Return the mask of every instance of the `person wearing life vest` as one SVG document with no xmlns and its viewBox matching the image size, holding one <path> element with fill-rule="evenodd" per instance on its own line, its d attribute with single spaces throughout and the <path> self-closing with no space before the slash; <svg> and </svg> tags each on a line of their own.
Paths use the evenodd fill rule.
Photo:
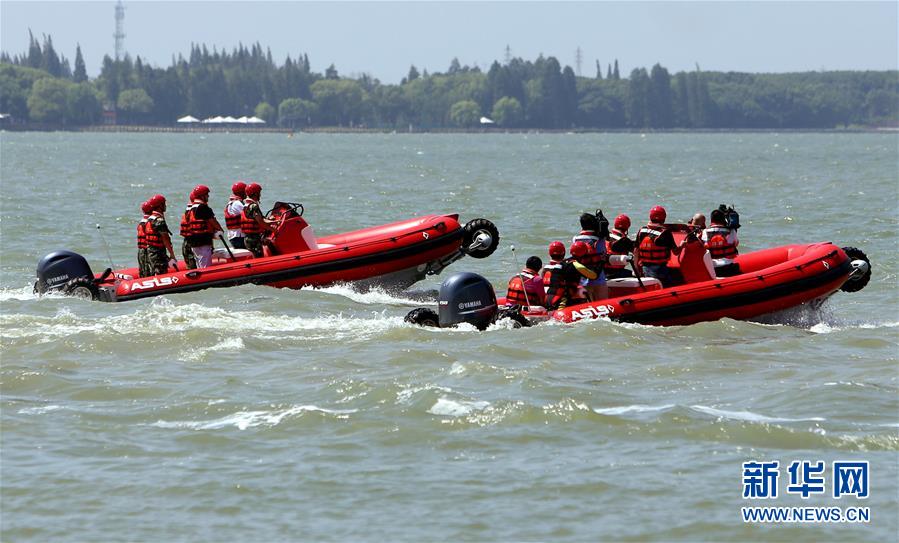
<svg viewBox="0 0 899 543">
<path fill-rule="evenodd" d="M 635 240 L 637 250 L 636 255 L 644 277 L 651 277 L 659 279 L 662 284 L 666 288 L 675 284 L 667 264 L 672 253 L 676 255 L 681 252 L 687 241 L 686 238 L 681 244 L 677 244 L 674 240 L 672 233 L 664 224 L 667 214 L 665 209 L 660 206 L 655 206 L 649 212 L 649 223 L 639 230 Z"/>
<path fill-rule="evenodd" d="M 164 215 L 166 208 L 166 199 L 160 193 L 150 199 L 151 214 L 145 226 L 145 231 L 147 247 L 147 252 L 149 267 L 152 275 L 167 273 L 170 266 L 176 267 L 175 255 L 170 236 L 170 231 L 166 223 Z"/>
<path fill-rule="evenodd" d="M 736 229 L 728 227 L 725 212 L 720 209 L 714 209 L 710 215 L 710 226 L 703 231 L 701 238 L 712 258 L 717 277 L 728 277 L 740 274 L 739 265 L 733 260 L 738 254 L 738 246 L 739 242 Z"/>
<path fill-rule="evenodd" d="M 152 211 L 150 206 L 149 201 L 145 201 L 141 206 L 143 217 L 139 222 L 137 226 L 138 266 L 139 277 L 146 277 L 150 275 L 147 257 L 147 249 L 146 236 L 144 228 Z"/>
<path fill-rule="evenodd" d="M 188 245 L 193 256 L 195 263 L 193 267 L 198 268 L 205 268 L 210 266 L 212 258 L 212 242 L 214 237 L 224 240 L 223 229 L 216 219 L 213 210 L 208 206 L 209 188 L 204 185 L 199 185 L 191 192 L 191 202 L 187 209 L 182 217 L 180 234 L 184 237 L 186 246 Z M 188 268 L 192 268 L 191 263 L 188 261 Z"/>
<path fill-rule="evenodd" d="M 595 214 L 584 213 L 580 216 L 581 232 L 572 238 L 572 244 L 583 241 L 588 247 L 588 252 L 578 261 L 595 272 L 596 277 L 591 279 L 583 278 L 582 283 L 591 301 L 604 299 L 608 298 L 608 289 L 604 272 L 604 265 L 608 262 L 605 240 L 601 240 L 599 236 L 600 224 L 599 220 Z"/>
<path fill-rule="evenodd" d="M 540 269 L 540 275 L 543 281 L 544 287 L 544 292 L 548 293 L 552 275 L 561 270 L 566 253 L 565 245 L 559 241 L 554 241 L 549 245 L 548 252 L 550 258 L 549 262 Z"/>
<path fill-rule="evenodd" d="M 562 309 L 569 306 L 587 302 L 587 294 L 584 287 L 581 283 L 582 279 L 594 280 L 599 275 L 582 261 L 591 259 L 589 254 L 592 249 L 584 241 L 577 241 L 571 245 L 570 251 L 572 256 L 564 261 L 560 270 L 551 274 L 551 281 L 547 292 L 546 307 L 550 310 Z"/>
<path fill-rule="evenodd" d="M 631 224 L 629 217 L 625 214 L 621 214 L 614 219 L 613 227 L 609 231 L 609 235 L 606 241 L 606 251 L 609 257 L 609 261 L 606 265 L 605 273 L 607 278 L 611 279 L 633 277 L 631 270 L 626 267 L 628 262 L 632 260 L 632 254 L 634 250 L 634 242 L 628 236 L 628 230 Z"/>
<path fill-rule="evenodd" d="M 259 202 L 261 195 L 261 186 L 256 183 L 250 183 L 246 188 L 246 197 L 244 201 L 244 207 L 241 218 L 241 228 L 244 234 L 246 249 L 250 250 L 258 258 L 263 256 L 263 248 L 262 233 L 276 228 L 274 223 L 266 220 L 260 209 Z"/>
<path fill-rule="evenodd" d="M 688 221 L 688 225 L 698 237 L 703 233 L 702 232 L 706 227 L 706 218 L 704 214 L 698 212 Z"/>
<path fill-rule="evenodd" d="M 506 305 L 527 307 L 534 306 L 543 306 L 545 301 L 545 293 L 543 279 L 539 273 L 542 266 L 542 262 L 540 258 L 536 256 L 532 256 L 527 259 L 525 268 L 518 274 L 512 277 L 509 282 L 506 298 Z"/>
<path fill-rule="evenodd" d="M 246 184 L 239 181 L 232 185 L 232 194 L 229 198 L 229 202 L 224 209 L 224 214 L 228 238 L 232 248 L 245 249 L 244 233 L 241 229 L 241 218 L 244 205 L 243 201 L 245 197 Z"/>
</svg>

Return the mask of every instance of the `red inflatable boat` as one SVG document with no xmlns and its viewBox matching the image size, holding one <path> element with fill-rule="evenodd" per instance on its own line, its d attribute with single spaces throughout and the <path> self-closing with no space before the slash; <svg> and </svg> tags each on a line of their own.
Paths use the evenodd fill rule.
<svg viewBox="0 0 899 543">
<path fill-rule="evenodd" d="M 631 278 L 608 280 L 610 298 L 568 307 L 549 313 L 541 308 L 526 310 L 522 314 L 532 322 L 553 319 L 566 322 L 600 318 L 651 325 L 684 325 L 727 318 L 746 320 L 805 304 L 819 304 L 839 290 L 854 292 L 860 290 L 868 283 L 871 273 L 870 263 L 862 251 L 854 248 L 841 248 L 831 243 L 795 244 L 738 255 L 735 259 L 741 274 L 725 278 L 715 278 L 712 262 L 700 241 L 669 261 L 669 267 L 683 275 L 684 284 L 663 289 L 658 280 Z M 683 240 L 685 227 L 674 233 L 677 241 Z M 681 225 L 670 225 L 677 229 Z M 497 301 L 502 305 L 504 298 Z"/>
<path fill-rule="evenodd" d="M 45 256 L 38 265 L 36 289 L 40 293 L 52 291 L 110 302 L 131 300 L 164 294 L 186 292 L 215 287 L 227 287 L 250 283 L 296 289 L 306 286 L 321 286 L 341 282 L 360 282 L 392 288 L 405 288 L 428 275 L 437 274 L 450 264 L 466 255 L 483 259 L 494 252 L 499 242 L 499 234 L 492 222 L 479 218 L 461 226 L 456 214 L 423 216 L 403 221 L 331 236 L 317 237 L 303 217 L 302 205 L 278 202 L 267 215 L 278 222 L 278 227 L 265 242 L 263 258 L 254 258 L 248 250 L 223 248 L 215 250 L 210 268 L 188 270 L 182 261 L 164 274 L 140 278 L 137 268 L 107 270 L 102 274 L 93 274 L 83 257 L 68 251 L 58 251 Z"/>
</svg>

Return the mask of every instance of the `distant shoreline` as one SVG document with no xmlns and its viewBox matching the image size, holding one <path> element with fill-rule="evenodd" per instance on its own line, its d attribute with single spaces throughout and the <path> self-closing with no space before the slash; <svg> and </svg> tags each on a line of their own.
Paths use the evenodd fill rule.
<svg viewBox="0 0 899 543">
<path fill-rule="evenodd" d="M 0 131 L 19 132 L 82 132 L 105 133 L 236 133 L 331 134 L 509 134 L 625 133 L 809 133 L 899 133 L 899 127 L 853 127 L 828 129 L 818 128 L 729 128 L 713 129 L 709 128 L 675 129 L 608 129 L 584 128 L 562 129 L 506 128 L 441 128 L 402 130 L 383 128 L 317 127 L 294 129 L 278 127 L 210 126 L 103 125 L 75 126 L 36 124 L 31 123 L 0 126 Z"/>
</svg>

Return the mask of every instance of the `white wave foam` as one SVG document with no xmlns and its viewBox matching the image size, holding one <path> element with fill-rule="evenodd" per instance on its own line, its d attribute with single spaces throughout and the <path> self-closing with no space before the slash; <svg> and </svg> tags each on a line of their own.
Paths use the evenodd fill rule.
<svg viewBox="0 0 899 543">
<path fill-rule="evenodd" d="M 341 419 L 358 410 L 353 409 L 345 410 L 335 410 L 323 408 L 313 405 L 301 405 L 278 411 L 241 411 L 218 419 L 207 421 L 158 421 L 151 425 L 156 427 L 170 429 L 213 430 L 233 426 L 240 430 L 245 430 L 250 427 L 265 426 L 271 427 L 280 424 L 285 418 L 301 414 L 305 412 L 319 412 L 327 414 L 338 415 Z"/>
<path fill-rule="evenodd" d="M 424 386 L 407 387 L 397 393 L 397 403 L 407 404 L 411 402 L 412 397 L 419 392 L 434 390 L 446 393 L 453 392 L 450 388 L 434 385 L 422 385 Z"/>
<path fill-rule="evenodd" d="M 0 289 L 0 302 L 12 300 L 34 300 L 39 298 L 33 291 L 33 286 L 27 286 L 19 289 L 9 288 L 4 288 Z M 57 298 L 62 296 L 53 296 Z"/>
<path fill-rule="evenodd" d="M 380 288 L 373 288 L 365 292 L 356 291 L 351 285 L 345 284 L 340 284 L 321 288 L 305 287 L 301 290 L 314 290 L 342 296 L 351 300 L 357 303 L 371 305 L 417 305 L 422 302 L 416 300 L 392 293 L 386 291 Z"/>
<path fill-rule="evenodd" d="M 753 422 L 775 423 L 776 422 L 797 422 L 820 421 L 825 421 L 826 419 L 821 417 L 799 418 L 792 418 L 770 417 L 748 411 L 728 411 L 700 405 L 693 405 L 689 407 L 694 411 L 710 415 L 720 418 Z"/>
<path fill-rule="evenodd" d="M 482 411 L 491 405 L 486 401 L 476 401 L 452 400 L 445 398 L 439 398 L 435 404 L 431 408 L 427 410 L 428 413 L 436 415 L 458 417 L 470 415 L 473 411 Z"/>
<path fill-rule="evenodd" d="M 606 408 L 595 408 L 592 410 L 596 413 L 606 415 L 619 415 L 629 413 L 639 413 L 646 412 L 665 411 L 675 407 L 675 404 L 668 404 L 657 406 L 636 404 L 634 405 L 622 406 Z"/>
<path fill-rule="evenodd" d="M 38 415 L 43 414 L 54 411 L 64 409 L 64 407 L 59 405 L 45 405 L 47 406 L 30 407 L 19 410 L 19 414 L 32 415 Z"/>
<path fill-rule="evenodd" d="M 227 338 L 220 342 L 208 347 L 202 347 L 194 348 L 186 352 L 183 356 L 183 360 L 190 361 L 201 361 L 205 360 L 206 356 L 211 353 L 224 351 L 227 352 L 233 352 L 243 350 L 245 346 L 243 339 L 239 338 Z"/>
</svg>

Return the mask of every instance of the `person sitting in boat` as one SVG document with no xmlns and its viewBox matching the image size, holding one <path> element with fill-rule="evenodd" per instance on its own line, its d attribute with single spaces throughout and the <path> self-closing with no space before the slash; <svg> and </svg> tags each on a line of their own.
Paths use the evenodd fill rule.
<svg viewBox="0 0 899 543">
<path fill-rule="evenodd" d="M 215 217 L 214 213 L 208 205 L 210 188 L 204 185 L 197 185 L 191 193 L 191 202 L 187 209 L 182 217 L 180 233 L 193 258 L 193 263 L 186 258 L 188 269 L 203 268 L 210 266 L 212 258 L 212 242 L 214 237 L 224 240 L 223 229 Z"/>
<path fill-rule="evenodd" d="M 671 231 L 663 224 L 668 214 L 662 206 L 654 206 L 649 212 L 649 223 L 638 231 L 635 241 L 637 249 L 637 259 L 641 267 L 643 276 L 657 278 L 665 288 L 673 286 L 674 282 L 667 264 L 672 253 L 676 255 L 680 253 L 687 242 L 686 238 L 681 244 L 676 244 Z"/>
<path fill-rule="evenodd" d="M 570 250 L 572 256 L 564 261 L 561 269 L 551 275 L 551 282 L 547 294 L 546 307 L 550 310 L 562 309 L 568 306 L 588 302 L 588 294 L 582 283 L 582 279 L 592 280 L 597 278 L 598 274 L 582 261 L 590 259 L 589 254 L 591 248 L 584 241 L 579 241 L 572 244 Z"/>
<path fill-rule="evenodd" d="M 544 293 L 548 292 L 552 275 L 561 270 L 566 252 L 565 245 L 559 241 L 554 241 L 549 244 L 548 252 L 550 259 L 548 263 L 540 269 L 540 275 L 543 281 L 544 287 Z"/>
<path fill-rule="evenodd" d="M 142 217 L 137 226 L 138 266 L 138 273 L 139 277 L 146 277 L 150 275 L 147 260 L 147 250 L 146 237 L 144 229 L 152 210 L 148 200 L 141 204 Z"/>
<path fill-rule="evenodd" d="M 712 259 L 717 277 L 728 277 L 740 274 L 739 265 L 733 260 L 738 254 L 738 246 L 739 242 L 736 228 L 728 228 L 726 213 L 720 209 L 715 209 L 710 213 L 711 225 L 704 230 L 701 238 L 710 254 Z"/>
<path fill-rule="evenodd" d="M 607 278 L 610 279 L 633 277 L 632 271 L 626 268 L 626 259 L 616 259 L 611 257 L 616 256 L 630 256 L 634 249 L 634 242 L 628 236 L 628 230 L 631 224 L 629 217 L 625 214 L 620 214 L 614 219 L 613 226 L 609 231 L 609 235 L 606 241 L 606 251 L 610 258 L 610 260 L 606 265 L 605 273 Z"/>
<path fill-rule="evenodd" d="M 701 235 L 703 230 L 706 228 L 706 218 L 704 214 L 697 212 L 688 222 L 688 226 L 690 226 L 697 236 Z"/>
<path fill-rule="evenodd" d="M 525 268 L 509 280 L 506 301 L 506 306 L 520 306 L 524 307 L 537 306 L 543 306 L 545 302 L 545 293 L 543 279 L 539 272 L 542 267 L 542 260 L 536 256 L 532 256 L 527 259 Z"/>
<path fill-rule="evenodd" d="M 246 249 L 250 250 L 257 258 L 263 257 L 263 244 L 262 235 L 264 231 L 273 230 L 277 227 L 274 223 L 266 220 L 259 206 L 259 201 L 261 197 L 261 186 L 256 183 L 250 183 L 246 188 L 246 197 L 244 201 L 244 207 L 241 218 L 241 228 L 244 234 Z"/>
<path fill-rule="evenodd" d="M 164 215 L 166 208 L 166 200 L 162 194 L 155 194 L 148 202 L 152 211 L 144 228 L 147 247 L 147 257 L 149 269 L 152 275 L 167 273 L 170 265 L 175 265 L 175 255 L 170 236 L 170 231 L 166 223 Z"/>
<path fill-rule="evenodd" d="M 606 285 L 606 277 L 603 271 L 604 265 L 607 261 L 605 241 L 599 238 L 600 223 L 598 217 L 593 214 L 585 213 L 580 216 L 581 232 L 572 238 L 572 243 L 583 242 L 588 246 L 588 250 L 580 262 L 595 272 L 596 277 L 592 279 L 583 278 L 582 282 L 592 300 L 604 299 L 608 297 L 608 289 Z"/>
<path fill-rule="evenodd" d="M 232 185 L 232 194 L 229 198 L 229 202 L 224 209 L 224 214 L 229 242 L 233 248 L 241 249 L 245 249 L 244 233 L 241 229 L 241 218 L 244 205 L 243 201 L 246 196 L 246 184 L 239 181 Z"/>
</svg>

